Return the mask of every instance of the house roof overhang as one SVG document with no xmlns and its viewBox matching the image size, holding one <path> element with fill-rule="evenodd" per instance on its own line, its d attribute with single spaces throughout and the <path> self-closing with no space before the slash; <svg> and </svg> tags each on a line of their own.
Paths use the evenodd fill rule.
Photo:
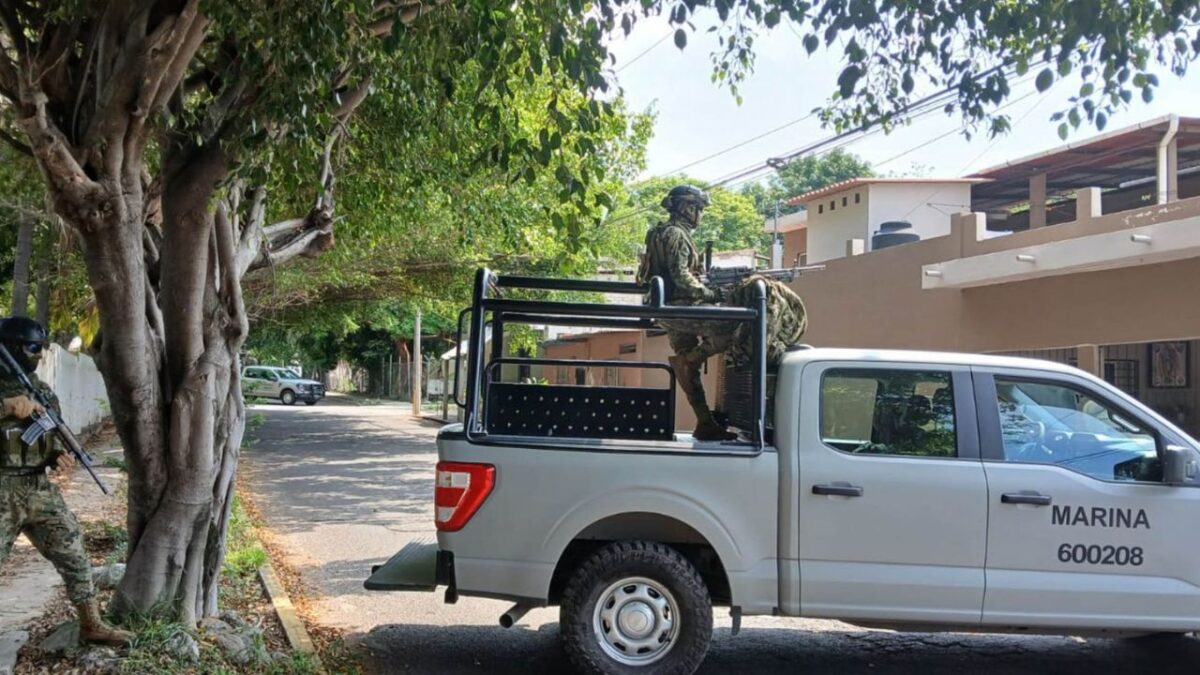
<svg viewBox="0 0 1200 675">
<path fill-rule="evenodd" d="M 1157 149 L 1171 123 L 1172 116 L 1168 115 L 1000 164 L 973 174 L 977 178 L 988 179 L 987 183 L 976 186 L 972 191 L 972 207 L 974 211 L 984 212 L 1027 201 L 1029 197 L 1029 178 L 1039 174 L 1046 174 L 1047 194 L 1066 193 L 1089 187 L 1116 188 L 1151 180 L 1157 175 Z M 1200 117 L 1179 117 L 1176 138 L 1178 171 L 1184 171 L 1200 167 Z"/>
</svg>

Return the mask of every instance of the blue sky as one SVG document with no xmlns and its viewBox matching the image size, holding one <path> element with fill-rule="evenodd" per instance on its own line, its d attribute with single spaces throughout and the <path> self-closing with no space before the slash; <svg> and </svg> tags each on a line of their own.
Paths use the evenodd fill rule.
<svg viewBox="0 0 1200 675">
<path fill-rule="evenodd" d="M 742 86 L 743 105 L 738 105 L 729 91 L 710 81 L 714 36 L 702 30 L 691 34 L 686 50 L 678 50 L 668 36 L 672 32 L 662 16 L 640 21 L 628 37 L 618 37 L 610 47 L 617 60 L 618 80 L 632 109 L 657 111 L 654 137 L 649 143 L 646 176 L 667 175 L 697 160 L 805 116 L 834 92 L 841 55 L 820 50 L 810 57 L 802 47 L 800 37 L 785 24 L 756 38 L 756 70 Z M 1016 128 L 1008 135 L 992 140 L 984 132 L 969 140 L 957 132 L 910 153 L 916 147 L 963 125 L 961 119 L 934 113 L 888 135 L 874 134 L 845 148 L 871 161 L 882 174 L 956 177 L 1062 144 L 1049 115 L 1066 107 L 1068 98 L 1079 89 L 1079 82 L 1069 77 L 1041 95 L 1034 93 L 1007 108 Z M 832 134 L 814 119 L 809 119 L 685 170 L 709 182 Z M 1134 103 L 1109 121 L 1108 131 L 1170 113 L 1200 117 L 1200 64 L 1196 64 L 1183 79 L 1163 71 L 1154 101 L 1147 105 L 1135 96 Z M 1015 87 L 1010 102 L 1034 91 L 1032 80 Z M 1068 140 L 1079 140 L 1098 133 L 1093 127 L 1081 126 Z"/>
</svg>

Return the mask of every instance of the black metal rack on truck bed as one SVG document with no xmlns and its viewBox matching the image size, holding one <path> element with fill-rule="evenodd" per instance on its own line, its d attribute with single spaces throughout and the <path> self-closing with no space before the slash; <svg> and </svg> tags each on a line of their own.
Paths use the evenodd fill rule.
<svg viewBox="0 0 1200 675">
<path fill-rule="evenodd" d="M 464 320 L 469 317 L 465 399 L 460 399 L 461 354 L 455 357 L 454 400 L 464 411 L 463 428 L 468 440 L 474 443 L 508 442 L 512 438 L 553 438 L 555 443 L 601 439 L 668 441 L 674 439 L 675 375 L 669 364 L 647 361 L 573 360 L 503 357 L 505 325 L 544 325 L 649 330 L 658 328 L 657 320 L 678 319 L 748 322 L 752 325 L 750 414 L 745 416 L 750 444 L 760 450 L 767 443 L 766 285 L 757 280 L 752 307 L 666 305 L 662 278 L 654 276 L 646 285 L 630 282 L 498 275 L 483 267 L 475 275 L 471 306 L 459 313 L 458 344 L 462 345 Z M 577 366 L 653 369 L 668 371 L 669 387 L 606 387 L 502 381 L 503 366 L 559 366 L 569 364 Z M 509 298 L 513 291 L 555 291 L 641 295 L 643 304 L 615 304 Z M 487 349 L 489 325 L 491 354 Z"/>
</svg>

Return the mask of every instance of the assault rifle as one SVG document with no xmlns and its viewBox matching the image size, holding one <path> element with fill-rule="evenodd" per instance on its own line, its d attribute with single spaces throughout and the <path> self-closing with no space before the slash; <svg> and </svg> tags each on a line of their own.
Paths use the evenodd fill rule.
<svg viewBox="0 0 1200 675">
<path fill-rule="evenodd" d="M 732 286 L 749 276 L 756 275 L 771 279 L 781 280 L 787 282 L 793 281 L 795 277 L 807 271 L 818 271 L 826 269 L 824 264 L 814 264 L 787 268 L 767 269 L 758 269 L 746 266 L 726 267 L 714 267 L 708 269 L 705 276 L 708 286 L 722 288 Z"/>
<path fill-rule="evenodd" d="M 59 412 L 53 407 L 51 399 L 34 385 L 4 344 L 0 344 L 0 364 L 14 377 L 19 381 L 30 397 L 42 406 L 44 411 L 34 414 L 32 423 L 21 436 L 21 440 L 28 446 L 36 442 L 46 433 L 54 432 L 62 443 L 79 461 L 106 496 L 110 490 L 94 471 L 91 456 L 84 450 L 76 437 L 63 420 Z"/>
</svg>

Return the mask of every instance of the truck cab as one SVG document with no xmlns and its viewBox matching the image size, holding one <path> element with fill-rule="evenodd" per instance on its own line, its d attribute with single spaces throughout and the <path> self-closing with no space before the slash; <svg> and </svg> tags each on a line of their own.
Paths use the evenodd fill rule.
<svg viewBox="0 0 1200 675">
<path fill-rule="evenodd" d="M 295 370 L 291 368 L 268 366 L 248 366 L 242 369 L 242 391 L 245 396 L 276 399 L 286 405 L 293 405 L 299 400 L 310 406 L 314 405 L 325 397 L 325 389 L 322 384 L 314 380 L 304 378 Z"/>
<path fill-rule="evenodd" d="M 445 590 L 448 602 L 462 595 L 508 598 L 516 604 L 500 620 L 510 626 L 531 606 L 558 605 L 565 650 L 581 672 L 693 672 L 708 649 L 714 606 L 729 606 L 736 634 L 743 615 L 762 614 L 839 619 L 866 626 L 900 629 L 1109 634 L 1183 633 L 1200 629 L 1200 545 L 1191 532 L 1200 515 L 1200 445 L 1167 420 L 1113 386 L 1074 368 L 1043 361 L 969 354 L 796 347 L 772 368 L 773 391 L 754 420 L 763 426 L 732 442 L 699 442 L 668 427 L 568 429 L 593 418 L 654 411 L 659 400 L 643 391 L 616 392 L 557 386 L 504 387 L 485 379 L 466 400 L 467 420 L 439 433 L 434 515 L 437 541 L 413 543 L 375 571 L 366 584 L 371 590 Z M 492 305 L 494 314 L 515 313 L 521 306 Z"/>
</svg>

